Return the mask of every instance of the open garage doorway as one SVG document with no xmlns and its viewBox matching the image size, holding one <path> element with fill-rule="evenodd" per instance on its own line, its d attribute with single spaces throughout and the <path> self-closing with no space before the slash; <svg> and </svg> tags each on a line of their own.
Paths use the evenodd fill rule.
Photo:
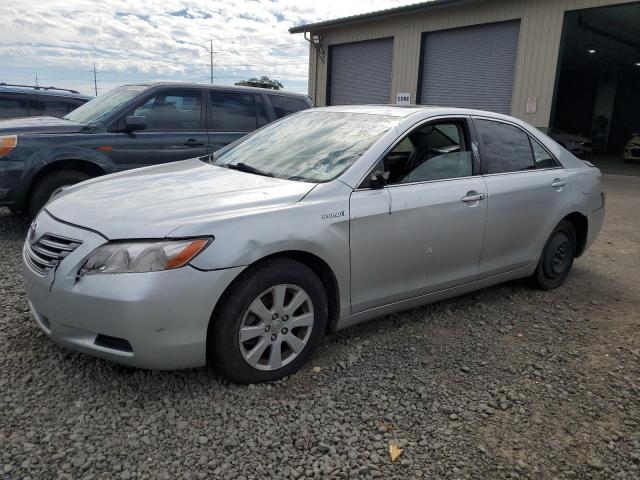
<svg viewBox="0 0 640 480">
<path fill-rule="evenodd" d="M 628 173 L 640 175 L 640 134 L 640 115 L 640 2 L 566 12 L 565 18 L 551 125 L 551 135 L 577 155 L 593 161 L 605 171 L 612 173 Z M 632 153 L 638 153 L 637 161 Z M 633 145 L 636 137 L 638 146 Z"/>
</svg>

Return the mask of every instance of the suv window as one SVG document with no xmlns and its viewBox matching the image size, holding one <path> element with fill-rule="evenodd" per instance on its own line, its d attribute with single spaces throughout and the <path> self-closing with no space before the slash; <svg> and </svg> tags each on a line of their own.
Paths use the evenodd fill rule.
<svg viewBox="0 0 640 480">
<path fill-rule="evenodd" d="M 218 131 L 249 132 L 257 129 L 256 106 L 255 94 L 247 93 L 224 91 L 211 91 L 211 97 L 213 130 Z"/>
<path fill-rule="evenodd" d="M 302 99 L 283 95 L 268 95 L 276 115 L 278 119 L 290 114 L 306 109 L 310 108 L 309 104 Z"/>
<path fill-rule="evenodd" d="M 535 168 L 531 145 L 527 134 L 517 127 L 497 121 L 476 119 L 475 122 L 479 137 L 484 174 L 491 174 L 523 171 Z"/>
<path fill-rule="evenodd" d="M 535 167 L 539 169 L 548 168 L 554 168 L 559 166 L 557 162 L 553 156 L 536 140 L 532 137 L 530 137 L 531 145 L 535 161 Z"/>
<path fill-rule="evenodd" d="M 201 92 L 197 90 L 168 90 L 154 96 L 134 110 L 132 115 L 146 117 L 147 123 L 147 130 L 201 130 L 201 114 L 202 102 Z"/>
<path fill-rule="evenodd" d="M 45 116 L 62 117 L 68 113 L 73 110 L 73 106 L 69 102 L 57 100 L 43 99 L 42 103 L 43 107 L 43 115 Z"/>
<path fill-rule="evenodd" d="M 26 99 L 22 98 L 18 98 L 8 95 L 0 95 L 0 119 L 6 119 L 20 117 L 25 117 L 29 116 Z"/>
<path fill-rule="evenodd" d="M 389 173 L 388 184 L 402 184 L 471 176 L 473 172 L 472 156 L 468 146 L 465 121 L 445 121 L 421 126 L 410 133 L 399 142 L 383 159 L 380 168 Z"/>
</svg>

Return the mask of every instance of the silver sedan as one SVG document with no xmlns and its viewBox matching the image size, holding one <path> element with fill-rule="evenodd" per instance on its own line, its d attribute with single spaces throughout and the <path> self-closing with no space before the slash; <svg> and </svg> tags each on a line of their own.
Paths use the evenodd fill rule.
<svg viewBox="0 0 640 480">
<path fill-rule="evenodd" d="M 106 359 L 146 369 L 176 369 L 213 364 L 229 378 L 240 383 L 275 380 L 302 368 L 328 330 L 342 329 L 365 320 L 522 277 L 544 290 L 559 287 L 568 275 L 575 258 L 583 254 L 597 236 L 605 213 L 600 170 L 577 158 L 541 132 L 518 119 L 482 111 L 429 107 L 360 106 L 319 108 L 298 113 L 263 128 L 211 156 L 114 174 L 85 182 L 59 192 L 32 223 L 23 251 L 23 276 L 33 316 L 42 330 L 59 344 Z"/>
</svg>

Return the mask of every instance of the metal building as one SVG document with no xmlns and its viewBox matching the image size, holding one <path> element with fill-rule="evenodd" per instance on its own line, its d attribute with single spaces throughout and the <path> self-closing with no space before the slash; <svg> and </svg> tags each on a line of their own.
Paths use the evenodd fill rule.
<svg viewBox="0 0 640 480">
<path fill-rule="evenodd" d="M 599 134 L 602 151 L 608 148 L 619 149 L 634 131 L 640 131 L 640 26 L 640 2 L 619 0 L 433 0 L 428 2 L 295 27 L 289 32 L 303 33 L 310 43 L 309 72 L 309 94 L 318 105 L 365 103 L 410 103 L 447 105 L 478 108 L 510 114 L 544 129 L 554 126 L 570 132 L 587 136 L 595 142 Z"/>
</svg>

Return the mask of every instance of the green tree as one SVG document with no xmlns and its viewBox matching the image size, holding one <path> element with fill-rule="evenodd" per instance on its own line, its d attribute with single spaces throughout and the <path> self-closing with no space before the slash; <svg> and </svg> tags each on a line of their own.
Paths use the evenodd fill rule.
<svg viewBox="0 0 640 480">
<path fill-rule="evenodd" d="M 284 88 L 281 82 L 263 75 L 259 78 L 253 77 L 247 80 L 240 81 L 235 83 L 235 85 L 244 86 L 248 86 L 262 88 L 278 90 Z"/>
</svg>

